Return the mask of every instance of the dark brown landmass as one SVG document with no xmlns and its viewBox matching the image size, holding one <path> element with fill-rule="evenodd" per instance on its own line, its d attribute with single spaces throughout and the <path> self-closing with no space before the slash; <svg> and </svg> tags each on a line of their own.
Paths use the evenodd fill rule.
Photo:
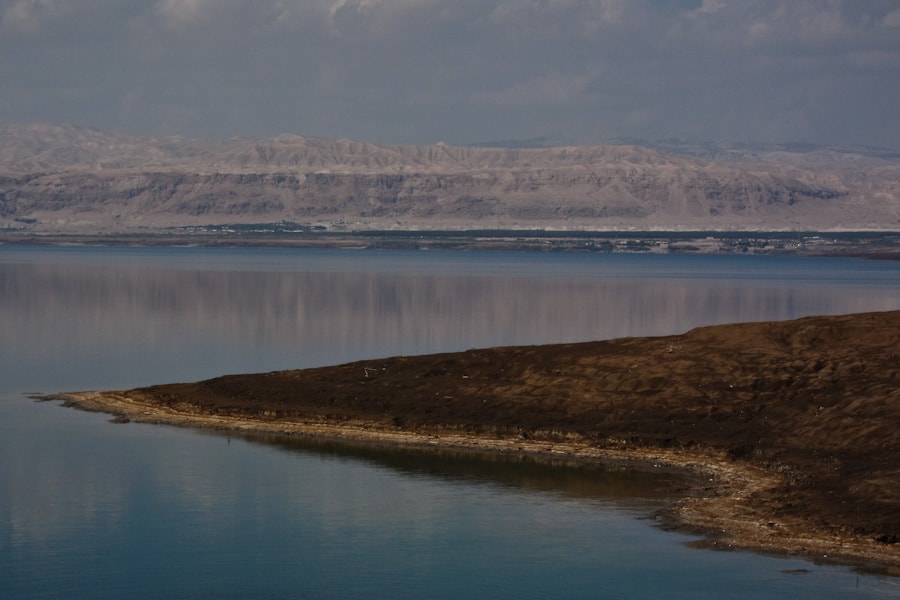
<svg viewBox="0 0 900 600">
<path fill-rule="evenodd" d="M 113 413 L 127 420 L 376 440 L 393 443 L 464 447 L 491 451 L 542 453 L 591 459 L 624 458 L 686 467 L 704 475 L 691 494 L 674 502 L 669 514 L 675 525 L 703 533 L 709 545 L 790 553 L 879 567 L 900 575 L 900 356 L 900 315 L 899 311 L 698 328 L 682 335 L 545 346 L 497 348 L 427 356 L 386 358 L 323 368 L 221 377 L 203 382 L 162 385 L 121 392 L 85 393 L 66 396 L 71 405 Z"/>
</svg>

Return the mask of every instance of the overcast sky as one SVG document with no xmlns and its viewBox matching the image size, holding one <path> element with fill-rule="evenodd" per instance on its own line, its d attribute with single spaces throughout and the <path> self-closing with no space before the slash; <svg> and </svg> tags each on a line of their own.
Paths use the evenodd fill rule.
<svg viewBox="0 0 900 600">
<path fill-rule="evenodd" d="M 0 0 L 0 123 L 48 121 L 143 133 L 201 136 L 268 136 L 283 132 L 391 143 L 469 143 L 542 137 L 565 143 L 598 143 L 618 137 L 657 139 L 676 137 L 703 141 L 840 143 L 900 147 L 900 0 Z"/>
</svg>

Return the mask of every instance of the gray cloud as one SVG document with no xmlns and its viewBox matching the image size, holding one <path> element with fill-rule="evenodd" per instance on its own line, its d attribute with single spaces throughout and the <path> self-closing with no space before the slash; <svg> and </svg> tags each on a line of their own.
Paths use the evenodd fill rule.
<svg viewBox="0 0 900 600">
<path fill-rule="evenodd" d="M 469 142 L 547 136 L 578 143 L 598 142 L 618 136 L 764 142 L 799 141 L 900 146 L 900 0 L 687 0 L 668 2 L 649 0 L 79 0 L 0 0 L 0 122 L 53 121 L 145 132 L 216 136 L 296 133 L 389 142 Z"/>
</svg>

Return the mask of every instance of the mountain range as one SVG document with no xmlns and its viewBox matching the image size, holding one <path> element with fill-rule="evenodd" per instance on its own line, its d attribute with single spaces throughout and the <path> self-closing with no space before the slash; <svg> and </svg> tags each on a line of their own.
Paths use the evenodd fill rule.
<svg viewBox="0 0 900 600">
<path fill-rule="evenodd" d="M 322 139 L 286 134 L 266 139 L 236 138 L 209 140 L 178 136 L 152 137 L 63 125 L 30 124 L 0 126 L 0 229 L 10 232 L 57 233 L 122 233 L 229 224 L 289 223 L 335 231 L 504 229 L 603 231 L 648 230 L 675 231 L 755 231 L 900 230 L 900 154 L 895 152 L 821 147 L 715 148 L 670 144 L 653 147 L 631 143 L 590 146 L 461 147 L 446 145 L 385 145 L 342 139 Z"/>
</svg>

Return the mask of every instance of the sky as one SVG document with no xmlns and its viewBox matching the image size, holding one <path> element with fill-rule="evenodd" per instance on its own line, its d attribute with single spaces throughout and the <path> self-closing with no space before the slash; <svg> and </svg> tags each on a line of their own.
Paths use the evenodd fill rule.
<svg viewBox="0 0 900 600">
<path fill-rule="evenodd" d="M 388 143 L 431 143 L 466 144 L 544 138 L 553 143 L 592 144 L 623 138 L 671 139 L 726 143 L 776 143 L 795 142 L 900 148 L 900 0 L 0 0 L 0 124 L 50 122 L 157 135 L 269 137 L 281 133 Z"/>
</svg>

